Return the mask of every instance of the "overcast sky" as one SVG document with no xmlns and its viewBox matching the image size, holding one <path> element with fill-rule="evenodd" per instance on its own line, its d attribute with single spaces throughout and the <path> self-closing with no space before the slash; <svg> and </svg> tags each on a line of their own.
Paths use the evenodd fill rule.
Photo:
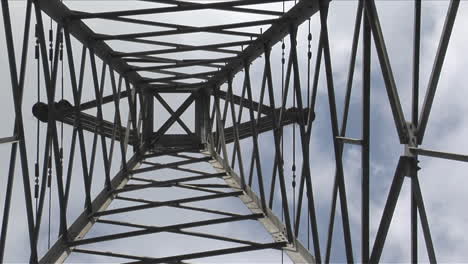
<svg viewBox="0 0 468 264">
<path fill-rule="evenodd" d="M 468 240 L 466 236 L 468 217 L 465 202 L 467 198 L 466 163 L 421 157 L 420 182 L 438 262 L 468 262 Z M 465 72 L 468 67 L 467 42 L 464 26 L 468 24 L 468 4 L 462 0 L 458 13 L 422 148 L 466 154 L 468 125 L 464 117 L 468 107 L 465 101 L 468 95 L 463 86 L 467 78 Z M 372 54 L 371 154 L 371 248 L 399 156 L 403 154 L 403 146 L 399 144 L 375 50 Z M 324 67 L 321 68 L 315 119 L 310 147 L 312 178 L 319 226 L 320 244 L 324 256 L 330 210 L 332 185 L 335 170 Z M 392 67 L 406 119 L 410 120 L 411 96 L 413 1 L 376 1 Z M 341 120 L 357 1 L 332 1 L 329 13 L 329 25 L 332 60 L 339 116 Z M 201 239 L 188 240 L 172 234 L 162 234 L 108 243 L 100 249 L 123 253 L 151 256 L 164 256 L 233 245 Z M 423 6 L 421 49 L 421 106 L 423 101 L 449 1 L 424 1 Z M 405 180 L 382 256 L 383 262 L 408 262 L 410 258 L 410 195 L 409 180 Z M 9 262 L 25 262 L 29 256 L 27 227 L 22 185 L 18 163 L 5 259 Z M 344 151 L 345 177 L 355 259 L 360 261 L 360 174 L 360 147 L 347 145 Z M 23 107 L 29 166 L 33 183 L 36 121 L 30 110 L 36 99 L 36 77 L 33 55 L 34 39 L 32 34 L 30 41 L 30 55 Z M 203 15 L 197 11 L 179 17 L 167 15 L 156 17 L 146 16 L 141 18 L 191 25 L 221 24 L 267 18 L 250 16 L 227 12 L 213 12 Z M 11 136 L 14 120 L 6 48 L 0 50 L 0 78 L 4 84 L 0 120 L 3 124 L 0 128 L 0 137 Z M 142 224 L 164 225 L 181 222 L 189 218 L 185 211 L 165 208 L 114 218 L 127 221 L 137 221 Z M 348 133 L 348 137 L 361 138 L 361 48 L 360 44 L 353 87 Z M 267 233 L 263 231 L 258 223 L 219 225 L 216 229 L 204 230 L 251 240 L 271 241 Z M 71 197 L 67 219 L 71 224 L 83 208 L 83 192 L 81 160 L 75 156 Z M 70 7 L 81 10 L 115 10 L 129 8 L 145 8 L 149 3 L 129 1 L 104 2 L 65 1 Z M 229 263 L 281 263 L 281 252 L 269 250 L 229 256 Z M 260 138 L 262 166 L 266 183 L 270 182 L 274 156 L 272 133 L 265 133 Z M 92 20 L 87 23 L 96 32 L 109 34 L 150 31 L 149 27 L 133 27 Z M 302 89 L 305 95 L 307 88 L 307 23 L 300 27 L 298 39 Z M 332 252 L 332 262 L 346 262 L 338 203 Z M 24 1 L 10 1 L 15 38 L 18 47 L 22 37 L 24 14 Z M 291 180 L 292 134 L 290 126 L 285 133 L 285 166 L 289 195 L 292 195 Z M 144 199 L 163 200 L 178 197 L 186 197 L 197 193 L 175 190 L 139 193 Z M 252 64 L 251 75 L 254 91 L 254 98 L 258 101 L 264 60 L 262 56 Z M 186 43 L 193 40 L 196 44 L 217 43 L 219 36 L 212 34 L 193 34 L 194 38 L 180 37 L 169 37 L 164 40 Z M 234 199 L 223 199 L 206 205 L 212 208 L 223 208 L 232 212 L 249 213 L 241 203 Z M 99 145 L 92 192 L 94 196 L 102 189 L 104 176 L 101 150 Z M 5 190 L 8 170 L 10 146 L 3 143 L 0 147 L 0 165 L 3 169 L 0 185 Z M 272 57 L 277 99 L 281 97 L 280 80 L 280 50 L 277 44 L 273 51 Z M 94 99 L 90 68 L 88 66 L 82 102 Z M 320 25 L 317 15 L 312 20 L 312 50 L 314 63 Z M 57 237 L 58 215 L 56 193 L 54 189 L 52 217 L 52 241 Z M 124 230 L 96 224 L 89 237 Z M 72 262 L 104 262 L 102 258 L 75 254 L 68 260 Z M 43 226 L 40 239 L 40 253 L 44 253 L 47 247 L 47 218 L 43 218 Z M 243 140 L 244 168 L 250 164 L 251 140 Z M 161 179 L 183 175 L 167 170 L 145 176 Z M 71 129 L 66 127 L 64 141 L 65 158 L 67 161 L 70 147 Z M 419 229 L 419 256 L 422 261 L 427 261 L 424 239 Z M 175 109 L 184 99 L 180 95 L 166 96 L 170 105 Z M 156 122 L 163 122 L 169 116 L 160 106 L 155 110 Z M 300 241 L 307 245 L 306 216 L 301 223 Z M 72 101 L 68 72 L 65 68 L 65 98 Z M 120 154 L 117 146 L 112 169 L 112 176 L 119 170 Z M 212 215 L 190 212 L 189 220 L 209 219 Z M 104 107 L 104 119 L 113 120 L 113 104 Z M 235 91 L 240 95 L 243 72 L 234 79 Z M 128 43 L 111 42 L 111 46 L 117 50 L 125 51 Z M 222 258 L 211 258 L 192 262 L 199 263 L 219 263 Z M 86 133 L 88 160 L 91 152 L 92 136 Z M 276 196 L 274 212 L 280 217 L 280 196 Z M 192 125 L 193 108 L 182 119 Z M 81 48 L 75 43 L 75 64 L 78 64 Z M 111 94 L 110 79 L 106 76 L 105 94 Z M 127 120 L 127 107 L 122 103 L 122 120 Z M 5 45 L 2 20 L 0 30 L 1 45 Z M 130 204 L 117 201 L 111 206 L 116 208 Z M 145 46 L 131 43 L 135 50 L 144 50 Z M 298 165 L 302 161 L 299 143 L 297 149 Z M 194 168 L 215 172 L 207 165 Z M 189 57 L 198 58 L 205 53 L 190 53 Z M 44 145 L 45 128 L 43 124 L 41 141 Z M 268 7 L 279 11 L 280 4 Z M 41 100 L 45 100 L 44 83 Z M 171 161 L 166 157 L 156 162 Z M 3 193 L 0 204 L 3 209 L 4 197 Z M 244 111 L 244 121 L 249 116 Z M 182 132 L 176 128 L 170 132 Z M 233 124 L 229 118 L 226 125 Z M 253 189 L 259 189 L 256 182 Z"/>
</svg>

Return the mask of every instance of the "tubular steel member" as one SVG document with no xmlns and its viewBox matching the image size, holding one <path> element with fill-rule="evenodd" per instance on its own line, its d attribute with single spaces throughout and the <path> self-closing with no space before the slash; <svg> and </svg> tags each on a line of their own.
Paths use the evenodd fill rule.
<svg viewBox="0 0 468 264">
<path fill-rule="evenodd" d="M 96 132 L 96 128 L 99 125 L 103 126 L 97 131 L 97 133 L 111 139 L 114 138 L 118 141 L 124 141 L 124 137 L 126 128 L 121 126 L 117 128 L 118 133 L 114 134 L 114 123 L 104 120 L 98 120 L 98 118 L 80 111 L 78 117 L 74 110 L 72 105 L 68 101 L 64 100 L 60 100 L 59 102 L 55 103 L 56 113 L 56 120 L 72 126 L 74 126 L 78 118 L 80 119 L 80 123 L 79 126 L 84 130 L 92 133 Z M 47 123 L 48 119 L 48 105 L 40 102 L 35 104 L 32 111 L 34 116 L 42 122 Z M 129 145 L 133 145 L 138 144 L 135 131 L 130 130 L 130 134 Z"/>
</svg>

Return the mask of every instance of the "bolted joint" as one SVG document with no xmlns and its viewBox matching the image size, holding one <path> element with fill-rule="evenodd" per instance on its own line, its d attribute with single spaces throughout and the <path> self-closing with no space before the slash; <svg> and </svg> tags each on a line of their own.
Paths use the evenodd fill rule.
<svg viewBox="0 0 468 264">
<path fill-rule="evenodd" d="M 417 157 L 410 157 L 404 156 L 405 160 L 404 175 L 410 178 L 415 177 L 417 176 L 417 172 L 421 169 L 418 165 L 419 161 L 418 162 Z"/>
<path fill-rule="evenodd" d="M 410 157 L 417 157 L 417 154 L 410 150 L 413 148 L 417 147 L 418 143 L 417 138 L 417 129 L 415 125 L 409 122 L 407 122 L 406 127 L 407 131 L 408 131 L 406 143 L 404 145 L 404 152 L 403 156 Z"/>
</svg>

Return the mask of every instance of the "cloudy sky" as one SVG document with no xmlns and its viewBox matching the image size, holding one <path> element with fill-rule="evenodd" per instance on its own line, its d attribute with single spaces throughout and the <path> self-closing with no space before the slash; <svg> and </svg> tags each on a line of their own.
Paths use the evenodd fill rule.
<svg viewBox="0 0 468 264">
<path fill-rule="evenodd" d="M 421 157 L 420 182 L 438 262 L 468 262 L 468 241 L 465 237 L 468 220 L 465 202 L 468 197 L 466 190 L 466 163 Z M 462 0 L 458 13 L 422 148 L 466 154 L 468 125 L 463 116 L 468 107 L 465 102 L 468 93 L 463 90 L 468 60 L 464 27 L 467 23 L 468 4 Z M 371 246 L 374 239 L 397 162 L 404 149 L 399 143 L 375 50 L 372 54 L 371 152 Z M 322 62 L 316 108 L 316 114 L 310 147 L 312 179 L 317 211 L 321 249 L 324 256 L 330 210 L 332 185 L 335 171 L 326 84 Z M 411 102 L 413 1 L 376 1 L 392 67 L 406 119 L 410 119 Z M 332 60 L 339 117 L 341 121 L 351 46 L 351 42 L 357 1 L 339 0 L 331 2 L 329 14 L 329 25 Z M 224 247 L 233 245 L 201 239 L 188 240 L 173 234 L 162 234 L 105 244 L 100 249 L 123 253 L 162 256 Z M 424 1 L 422 12 L 421 65 L 421 105 L 423 101 L 449 1 Z M 405 180 L 382 256 L 383 262 L 408 262 L 410 258 L 410 195 L 409 180 Z M 17 167 L 5 262 L 25 262 L 29 254 L 26 218 L 21 178 Z M 355 259 L 359 261 L 360 257 L 360 147 L 346 145 L 344 152 L 345 177 Z M 35 154 L 35 119 L 29 110 L 36 101 L 36 79 L 33 49 L 34 41 L 31 37 L 30 56 L 23 106 L 28 154 L 32 183 Z M 155 18 L 147 15 L 141 18 L 191 25 L 223 24 L 232 22 L 267 18 L 241 15 L 237 13 L 223 12 L 204 14 L 192 12 L 179 17 L 166 15 Z M 3 92 L 0 137 L 10 136 L 13 130 L 13 107 L 8 70 L 6 47 L 0 50 L 0 74 L 4 87 Z M 118 219 L 146 224 L 163 225 L 182 222 L 187 219 L 186 212 L 168 208 L 122 216 Z M 360 44 L 354 81 L 347 135 L 354 138 L 361 138 L 361 48 Z M 271 241 L 267 233 L 263 231 L 258 223 L 220 225 L 210 231 L 249 240 Z M 73 9 L 89 11 L 148 7 L 148 3 L 132 1 L 105 1 L 93 2 L 64 0 Z M 78 216 L 83 206 L 81 159 L 76 156 L 73 176 L 68 218 L 69 224 Z M 281 263 L 281 252 L 270 250 L 229 256 L 229 261 L 235 263 Z M 260 138 L 262 168 L 269 184 L 274 159 L 273 138 L 271 133 L 265 133 Z M 307 23 L 300 27 L 298 37 L 302 89 L 305 96 L 307 79 Z M 93 30 L 108 34 L 149 31 L 148 27 L 133 27 L 91 20 L 87 23 Z M 341 226 L 341 216 L 338 209 L 335 224 L 332 253 L 332 262 L 346 262 Z M 16 43 L 20 43 L 24 17 L 24 1 L 10 1 Z M 291 195 L 292 131 L 290 126 L 285 133 L 285 166 L 289 195 Z M 159 193 L 148 191 L 137 195 L 148 199 L 159 200 L 192 196 L 196 192 L 163 190 Z M 234 212 L 249 213 L 240 201 L 231 198 L 203 204 L 212 208 L 224 208 Z M 258 101 L 264 60 L 260 57 L 252 64 L 251 74 L 255 97 Z M 104 176 L 100 145 L 96 154 L 97 159 L 92 192 L 94 196 L 102 189 Z M 169 37 L 164 40 L 186 43 L 193 40 L 195 44 L 216 43 L 219 36 L 212 34 L 199 35 L 195 38 Z M 281 97 L 280 80 L 280 49 L 278 45 L 273 49 L 272 57 L 277 99 Z M 0 148 L 2 175 L 0 185 L 5 190 L 8 170 L 10 146 L 4 143 Z M 90 68 L 87 68 L 82 102 L 94 99 Z M 319 27 L 319 16 L 311 18 L 313 62 L 316 55 Z M 54 190 L 51 230 L 53 241 L 58 231 L 57 198 Z M 90 237 L 124 230 L 97 224 L 90 233 Z M 72 262 L 106 262 L 101 258 L 75 254 L 68 260 Z M 43 218 L 43 226 L 40 239 L 41 255 L 47 248 L 47 218 Z M 250 163 L 251 140 L 243 140 L 244 166 Z M 419 229 L 419 256 L 422 261 L 427 261 L 424 239 Z M 174 171 L 167 170 L 145 175 L 160 180 L 174 175 Z M 65 130 L 64 150 L 67 160 L 70 147 L 71 128 Z M 303 217 L 299 240 L 307 245 L 306 217 Z M 116 152 L 113 159 L 112 176 L 119 170 L 120 153 Z M 184 98 L 178 96 L 165 96 L 174 109 Z M 234 90 L 240 95 L 243 72 L 234 79 Z M 109 104 L 104 109 L 104 119 L 113 120 L 113 105 Z M 190 212 L 190 220 L 209 219 L 212 215 Z M 168 115 L 158 107 L 156 122 L 163 122 Z M 112 42 L 111 46 L 117 50 L 125 50 L 128 43 Z M 192 126 L 193 109 L 181 118 Z M 280 196 L 276 196 L 274 211 L 281 216 Z M 219 263 L 222 258 L 208 258 L 194 263 Z M 93 136 L 86 134 L 88 162 Z M 75 63 L 78 64 L 81 48 L 75 41 Z M 72 101 L 70 85 L 65 84 L 65 97 Z M 105 95 L 111 93 L 110 78 L 106 77 Z M 214 172 L 209 166 L 200 165 L 192 168 Z M 2 20 L 0 30 L 1 45 L 5 45 Z M 128 109 L 122 104 L 122 119 L 126 120 Z M 117 200 L 111 207 L 130 205 Z M 302 161 L 299 144 L 297 148 L 298 165 Z M 280 10 L 282 5 L 272 5 L 264 8 Z M 43 124 L 41 144 L 44 144 L 45 128 Z M 166 157 L 155 162 L 176 161 Z M 67 68 L 64 72 L 65 83 L 69 80 Z M 186 56 L 200 57 L 201 53 L 191 53 Z M 146 48 L 133 43 L 136 50 Z M 179 133 L 181 129 L 173 128 L 170 132 Z M 258 32 L 259 28 L 251 28 L 252 32 Z M 227 126 L 233 122 L 228 117 Z M 102 64 L 98 60 L 98 72 Z M 244 112 L 244 121 L 249 116 Z M 21 51 L 16 50 L 17 58 Z M 0 202 L 3 209 L 3 197 Z"/>
</svg>

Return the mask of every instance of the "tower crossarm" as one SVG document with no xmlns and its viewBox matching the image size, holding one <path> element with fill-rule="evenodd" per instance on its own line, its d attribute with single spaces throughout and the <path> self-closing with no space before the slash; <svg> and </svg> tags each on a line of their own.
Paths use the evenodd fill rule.
<svg viewBox="0 0 468 264">
<path fill-rule="evenodd" d="M 257 128 L 258 134 L 264 133 L 270 131 L 274 128 L 273 119 L 271 115 L 267 115 L 254 120 L 254 123 Z M 285 116 L 282 122 L 280 127 L 286 126 L 295 123 L 299 123 L 300 118 L 299 117 L 300 114 L 296 108 L 290 108 L 285 112 Z M 252 136 L 253 134 L 251 129 L 252 121 L 247 121 L 237 125 L 239 132 L 239 140 L 241 140 Z M 235 140 L 235 127 L 231 126 L 224 129 L 225 144 L 233 143 Z M 305 109 L 301 112 L 306 120 L 309 109 Z M 280 109 L 274 110 L 279 114 Z M 216 133 L 214 135 L 216 138 Z"/>
</svg>

